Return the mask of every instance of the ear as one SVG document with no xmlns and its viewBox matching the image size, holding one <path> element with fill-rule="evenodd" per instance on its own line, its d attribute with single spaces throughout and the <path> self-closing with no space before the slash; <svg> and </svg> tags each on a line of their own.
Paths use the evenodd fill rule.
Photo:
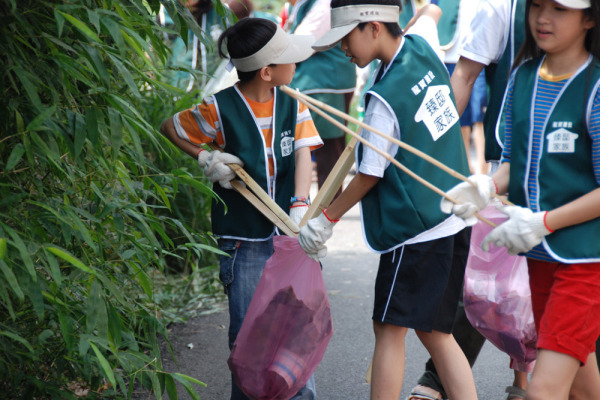
<svg viewBox="0 0 600 400">
<path fill-rule="evenodd" d="M 260 68 L 259 74 L 262 80 L 269 82 L 272 80 L 272 68 L 268 66 L 267 66 Z"/>
<path fill-rule="evenodd" d="M 383 30 L 383 26 L 381 22 L 375 21 L 371 22 L 369 22 L 369 27 L 373 36 L 373 38 L 376 38 L 380 36 Z"/>
<path fill-rule="evenodd" d="M 583 20 L 583 25 L 584 29 L 588 30 L 594 28 L 596 24 L 595 24 L 594 20 L 587 15 L 584 15 Z"/>
</svg>

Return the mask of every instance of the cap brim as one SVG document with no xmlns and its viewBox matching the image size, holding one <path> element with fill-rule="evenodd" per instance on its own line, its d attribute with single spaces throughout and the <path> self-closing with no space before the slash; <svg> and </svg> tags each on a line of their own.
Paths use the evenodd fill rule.
<svg viewBox="0 0 600 400">
<path fill-rule="evenodd" d="M 313 44 L 312 48 L 317 51 L 324 51 L 334 47 L 360 23 L 356 22 L 350 24 L 333 28 L 329 31 Z"/>
<path fill-rule="evenodd" d="M 590 8 L 591 6 L 591 1 L 589 0 L 554 0 L 558 3 L 564 6 L 565 7 L 573 9 L 583 9 Z"/>
<path fill-rule="evenodd" d="M 290 42 L 288 46 L 284 52 L 271 62 L 271 64 L 288 64 L 299 63 L 309 58 L 315 51 L 310 47 L 314 42 L 314 37 L 310 35 L 288 35 Z"/>
</svg>

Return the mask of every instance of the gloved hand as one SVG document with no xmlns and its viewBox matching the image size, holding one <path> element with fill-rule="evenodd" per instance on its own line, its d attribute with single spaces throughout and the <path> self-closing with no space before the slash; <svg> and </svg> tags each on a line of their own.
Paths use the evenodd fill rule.
<svg viewBox="0 0 600 400">
<path fill-rule="evenodd" d="M 223 188 L 232 189 L 230 182 L 236 175 L 234 171 L 228 166 L 225 164 L 236 164 L 243 166 L 244 164 L 237 156 L 219 151 L 207 152 L 209 151 L 201 151 L 198 156 L 198 162 L 200 166 L 204 168 L 205 176 L 212 182 L 218 182 Z M 204 154 L 208 152 L 208 156 Z"/>
<path fill-rule="evenodd" d="M 546 227 L 544 220 L 547 212 L 533 212 L 527 208 L 516 206 L 503 206 L 498 209 L 509 217 L 509 219 L 491 231 L 484 239 L 482 243 L 482 249 L 488 252 L 490 243 L 507 248 L 509 254 L 514 255 L 521 253 L 526 253 L 541 242 L 544 237 L 552 232 Z"/>
<path fill-rule="evenodd" d="M 442 212 L 449 214 L 452 213 L 463 219 L 468 226 L 474 225 L 477 221 L 475 213 L 484 209 L 489 204 L 492 194 L 496 194 L 496 187 L 491 177 L 483 174 L 476 174 L 469 177 L 470 181 L 474 182 L 478 186 L 474 186 L 467 182 L 463 182 L 450 189 L 446 194 L 459 202 L 459 204 L 455 204 L 443 197 L 440 205 Z"/>
<path fill-rule="evenodd" d="M 306 225 L 300 229 L 298 240 L 300 245 L 310 258 L 318 262 L 319 260 L 327 255 L 327 250 L 325 243 L 332 235 L 332 230 L 338 220 L 333 221 L 329 219 L 324 211 L 319 216 L 308 221 Z"/>
<path fill-rule="evenodd" d="M 308 204 L 297 204 L 299 205 L 294 205 L 290 206 L 290 210 L 289 214 L 291 219 L 295 224 L 299 226 L 300 222 L 308 210 L 309 206 Z"/>
</svg>

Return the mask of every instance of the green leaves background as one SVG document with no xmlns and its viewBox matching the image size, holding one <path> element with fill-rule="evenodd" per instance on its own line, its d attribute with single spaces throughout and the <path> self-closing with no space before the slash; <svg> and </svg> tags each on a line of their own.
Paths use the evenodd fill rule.
<svg viewBox="0 0 600 400">
<path fill-rule="evenodd" d="M 200 273 L 209 275 L 207 291 L 216 290 L 216 241 L 209 232 L 208 210 L 213 194 L 193 161 L 176 149 L 156 131 L 162 120 L 198 101 L 200 90 L 188 94 L 161 81 L 169 51 L 161 39 L 165 29 L 157 25 L 155 17 L 161 3 L 157 0 L 82 0 L 56 1 L 0 0 L 0 82 L 2 93 L 0 97 L 0 391 L 12 398 L 75 398 L 68 383 L 82 382 L 88 397 L 131 397 L 135 388 L 142 386 L 154 391 L 158 399 L 164 391 L 171 398 L 177 398 L 175 380 L 198 399 L 194 384 L 202 383 L 191 377 L 163 372 L 157 336 L 166 336 L 166 324 L 179 317 L 176 312 L 165 313 L 160 304 L 165 294 L 155 286 L 157 279 L 175 271 L 197 282 Z M 180 34 L 187 35 L 187 21 L 175 11 L 183 8 L 174 0 L 164 0 Z"/>
</svg>

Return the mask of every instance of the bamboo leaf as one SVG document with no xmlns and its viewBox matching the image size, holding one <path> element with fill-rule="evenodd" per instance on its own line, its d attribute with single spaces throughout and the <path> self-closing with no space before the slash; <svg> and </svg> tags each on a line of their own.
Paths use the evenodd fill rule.
<svg viewBox="0 0 600 400">
<path fill-rule="evenodd" d="M 0 259 L 0 269 L 3 273 L 5 278 L 11 289 L 15 294 L 20 301 L 23 301 L 25 297 L 19 285 L 17 278 L 9 267 L 4 261 Z"/>
<path fill-rule="evenodd" d="M 56 110 L 56 106 L 51 106 L 45 109 L 39 114 L 27 125 L 26 130 L 31 131 L 39 130 L 43 123 L 47 121 L 51 115 L 52 116 L 55 112 Z"/>
<path fill-rule="evenodd" d="M 105 374 L 107 378 L 116 390 L 116 382 L 115 377 L 113 371 L 108 362 L 93 342 L 89 341 L 89 345 L 93 350 L 96 355 Z"/>
<path fill-rule="evenodd" d="M 173 400 L 177 400 L 178 399 L 177 392 L 177 388 L 175 384 L 175 382 L 173 378 L 170 374 L 166 374 L 165 377 L 165 384 L 167 392 L 169 399 Z"/>
<path fill-rule="evenodd" d="M 5 230 L 6 230 L 12 239 L 12 243 L 18 250 L 22 260 L 33 282 L 37 282 L 37 276 L 33 262 L 29 252 L 24 242 L 21 238 L 18 233 L 11 228 L 3 224 Z"/>
<path fill-rule="evenodd" d="M 56 246 L 48 246 L 44 248 L 49 251 L 53 254 L 62 259 L 68 262 L 75 267 L 89 274 L 96 275 L 96 272 L 87 266 L 69 252 L 64 249 L 60 248 Z"/>
<path fill-rule="evenodd" d="M 18 143 L 18 144 L 14 146 L 10 154 L 6 163 L 4 171 L 7 172 L 13 170 L 13 169 L 21 159 L 25 151 L 24 146 L 20 143 Z"/>
<path fill-rule="evenodd" d="M 74 26 L 82 33 L 89 38 L 97 43 L 101 43 L 101 41 L 97 35 L 84 23 L 78 19 L 70 15 L 59 10 L 55 10 Z"/>
<path fill-rule="evenodd" d="M 14 333 L 3 330 L 4 331 L 0 331 L 0 335 L 2 335 L 14 340 L 22 344 L 32 353 L 34 353 L 34 349 L 28 341 L 22 337 Z"/>
</svg>

